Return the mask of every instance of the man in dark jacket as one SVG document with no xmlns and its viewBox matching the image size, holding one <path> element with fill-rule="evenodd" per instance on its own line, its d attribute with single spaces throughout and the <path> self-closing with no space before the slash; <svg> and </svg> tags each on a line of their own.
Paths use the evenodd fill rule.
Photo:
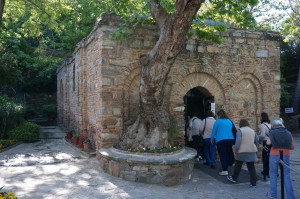
<svg viewBox="0 0 300 199">
<path fill-rule="evenodd" d="M 292 185 L 290 175 L 290 150 L 294 149 L 294 145 L 293 138 L 291 132 L 286 129 L 280 119 L 272 120 L 271 126 L 272 124 L 272 129 L 270 130 L 269 137 L 267 141 L 267 145 L 272 145 L 270 153 L 269 165 L 270 169 L 269 171 L 270 177 L 270 189 L 268 193 L 267 192 L 267 197 L 272 198 L 277 198 L 277 181 L 278 169 L 280 162 L 280 151 L 283 150 L 284 176 L 284 184 L 286 193 L 288 199 L 295 199 L 294 191 Z"/>
</svg>

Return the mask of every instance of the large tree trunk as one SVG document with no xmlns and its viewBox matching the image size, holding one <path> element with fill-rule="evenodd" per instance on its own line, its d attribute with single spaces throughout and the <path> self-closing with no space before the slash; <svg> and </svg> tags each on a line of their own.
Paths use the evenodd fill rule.
<svg viewBox="0 0 300 199">
<path fill-rule="evenodd" d="M 5 3 L 5 0 L 0 0 L 0 28 L 1 30 L 3 16 Z"/>
<path fill-rule="evenodd" d="M 141 69 L 140 92 L 140 112 L 137 119 L 133 125 L 128 128 L 123 141 L 124 144 L 134 147 L 139 145 L 151 147 L 162 147 L 168 145 L 168 130 L 170 125 L 169 114 L 165 103 L 166 95 L 164 90 L 166 79 L 173 64 L 177 56 L 182 49 L 184 49 L 186 34 L 192 23 L 193 18 L 199 9 L 204 0 L 176 0 L 176 11 L 171 15 L 166 12 L 159 4 L 159 0 L 154 0 L 149 3 L 149 5 L 151 12 L 160 29 L 160 37 L 153 49 L 148 54 L 144 55 L 140 58 Z"/>
</svg>

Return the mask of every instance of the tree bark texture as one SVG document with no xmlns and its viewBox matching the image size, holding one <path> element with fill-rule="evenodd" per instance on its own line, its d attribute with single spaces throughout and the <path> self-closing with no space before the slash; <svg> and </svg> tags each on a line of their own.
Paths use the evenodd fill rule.
<svg viewBox="0 0 300 199">
<path fill-rule="evenodd" d="M 134 147 L 139 145 L 152 147 L 162 147 L 168 145 L 168 131 L 170 124 L 169 114 L 167 110 L 166 103 L 165 82 L 171 68 L 178 54 L 184 47 L 186 35 L 192 23 L 192 21 L 204 0 L 176 0 L 176 11 L 172 14 L 168 14 L 160 5 L 158 0 L 153 0 L 148 4 L 153 17 L 157 23 L 160 31 L 160 36 L 155 46 L 147 54 L 140 57 L 141 73 L 140 86 L 139 90 L 140 94 L 140 112 L 137 119 L 134 124 L 127 129 L 125 136 L 124 143 Z"/>
<path fill-rule="evenodd" d="M 4 13 L 5 0 L 0 0 L 0 30 L 2 26 L 3 13 Z"/>
</svg>

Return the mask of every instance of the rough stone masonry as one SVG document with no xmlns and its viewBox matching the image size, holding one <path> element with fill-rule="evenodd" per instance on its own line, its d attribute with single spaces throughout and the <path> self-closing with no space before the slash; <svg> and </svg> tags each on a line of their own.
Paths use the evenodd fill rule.
<svg viewBox="0 0 300 199">
<path fill-rule="evenodd" d="M 66 128 L 75 128 L 79 134 L 86 130 L 94 141 L 97 149 L 114 145 L 119 142 L 120 137 L 124 128 L 133 122 L 137 114 L 139 94 L 138 89 L 140 77 L 139 56 L 148 52 L 153 47 L 159 36 L 156 27 L 152 26 L 139 28 L 133 32 L 127 41 L 116 41 L 111 39 L 111 34 L 117 31 L 119 19 L 109 15 L 104 15 L 96 24 L 90 35 L 78 43 L 72 57 L 65 61 L 57 71 L 57 85 L 58 121 L 60 126 Z M 174 118 L 180 131 L 184 134 L 184 102 L 183 98 L 189 90 L 196 88 L 208 97 L 214 97 L 215 109 L 225 108 L 236 123 L 242 118 L 246 118 L 254 129 L 258 129 L 261 111 L 267 111 L 271 118 L 279 116 L 280 94 L 280 56 L 279 35 L 272 32 L 256 31 L 231 28 L 226 32 L 222 34 L 225 40 L 221 45 L 191 37 L 186 43 L 186 48 L 182 50 L 169 74 L 165 90 L 168 94 L 167 105 L 169 111 Z"/>
</svg>

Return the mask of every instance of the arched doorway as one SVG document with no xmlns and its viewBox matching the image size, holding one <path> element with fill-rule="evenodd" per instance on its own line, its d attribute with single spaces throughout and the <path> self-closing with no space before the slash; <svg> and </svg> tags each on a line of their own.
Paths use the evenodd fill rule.
<svg viewBox="0 0 300 199">
<path fill-rule="evenodd" d="M 173 84 L 171 89 L 169 103 L 169 109 L 170 113 L 175 119 L 179 130 L 182 135 L 182 138 L 184 138 L 186 134 L 186 130 L 188 118 L 189 114 L 191 114 L 192 110 L 199 105 L 199 110 L 202 114 L 202 117 L 204 117 L 205 110 L 203 107 L 210 108 L 211 103 L 215 103 L 215 110 L 218 110 L 218 108 L 223 107 L 226 103 L 224 87 L 226 87 L 226 82 L 221 78 L 216 78 L 214 75 L 206 73 L 191 73 L 176 82 L 178 83 Z M 193 95 L 196 99 L 194 104 L 187 99 L 191 99 Z M 207 103 L 202 107 L 201 106 L 203 98 L 205 98 Z M 222 82 L 218 81 L 222 79 Z M 219 77 L 218 75 L 215 76 Z"/>
<path fill-rule="evenodd" d="M 214 98 L 208 90 L 203 87 L 194 87 L 187 92 L 183 99 L 184 99 L 185 110 L 184 114 L 185 116 L 185 120 L 188 121 L 188 119 L 194 112 L 198 113 L 198 115 L 200 119 L 204 119 L 205 118 L 205 114 L 207 110 L 211 110 L 212 106 L 212 103 L 214 103 Z"/>
</svg>

